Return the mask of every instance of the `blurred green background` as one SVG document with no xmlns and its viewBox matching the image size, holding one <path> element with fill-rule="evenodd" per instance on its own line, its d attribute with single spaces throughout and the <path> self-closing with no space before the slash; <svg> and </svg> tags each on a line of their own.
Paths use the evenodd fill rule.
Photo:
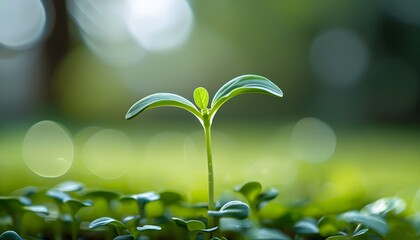
<svg viewBox="0 0 420 240">
<path fill-rule="evenodd" d="M 292 1 L 286 0 L 248 1 L 123 0 L 56 1 L 46 0 L 0 0 L 0 196 L 27 185 L 52 186 L 65 180 L 83 181 L 87 186 L 98 188 L 114 188 L 126 192 L 175 189 L 184 192 L 191 201 L 206 201 L 206 163 L 202 130 L 198 122 L 189 114 L 178 109 L 156 109 L 130 121 L 123 120 L 125 113 L 134 102 L 147 95 L 157 92 L 172 92 L 192 100 L 192 91 L 199 86 L 206 87 L 211 96 L 227 81 L 240 75 L 252 73 L 268 77 L 284 91 L 284 97 L 280 100 L 261 95 L 239 96 L 225 104 L 215 117 L 213 142 L 217 193 L 221 194 L 232 186 L 253 180 L 281 189 L 285 198 L 307 197 L 319 200 L 365 198 L 376 196 L 398 195 L 420 201 L 420 130 L 419 126 L 420 80 L 420 2 L 413 0 Z"/>
</svg>

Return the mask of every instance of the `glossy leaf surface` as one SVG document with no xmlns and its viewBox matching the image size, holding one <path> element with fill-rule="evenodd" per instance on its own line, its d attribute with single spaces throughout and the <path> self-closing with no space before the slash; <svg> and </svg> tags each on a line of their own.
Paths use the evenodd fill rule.
<svg viewBox="0 0 420 240">
<path fill-rule="evenodd" d="M 301 235 L 318 234 L 319 232 L 319 231 L 316 220 L 311 218 L 305 218 L 307 219 L 303 219 L 294 224 L 293 228 L 294 232 Z"/>
<path fill-rule="evenodd" d="M 248 93 L 259 93 L 266 94 L 277 97 L 282 97 L 283 93 L 280 88 L 276 86 L 273 82 L 264 77 L 256 75 L 243 75 L 231 80 L 222 86 L 216 93 L 212 101 L 211 106 L 211 114 L 209 115 L 214 115 L 216 111 L 220 108 L 223 103 L 232 98 L 238 95 Z"/>
<path fill-rule="evenodd" d="M 39 213 L 47 215 L 49 214 L 49 211 L 47 207 L 42 205 L 34 205 L 32 206 L 26 206 L 25 205 L 24 210 L 35 213 Z"/>
<path fill-rule="evenodd" d="M 145 110 L 154 108 L 167 106 L 168 107 L 175 107 L 184 109 L 192 113 L 196 116 L 200 116 L 200 113 L 194 105 L 188 100 L 178 95 L 170 93 L 157 93 L 145 97 L 140 100 L 131 106 L 126 114 L 125 118 L 130 119 L 137 115 Z"/>
<path fill-rule="evenodd" d="M 12 231 L 7 231 L 3 232 L 0 236 L 0 240 L 20 240 L 22 239 L 16 232 Z"/>
<path fill-rule="evenodd" d="M 160 226 L 152 225 L 145 225 L 141 227 L 137 227 L 137 230 L 142 231 L 140 232 L 151 230 L 158 231 L 162 229 Z"/>
<path fill-rule="evenodd" d="M 404 200 L 400 198 L 396 197 L 393 197 L 389 198 L 383 198 L 376 201 L 364 207 L 361 211 L 362 213 L 382 216 L 386 216 L 388 213 L 393 212 L 394 214 L 398 214 L 404 211 L 406 207 L 406 204 Z"/>
<path fill-rule="evenodd" d="M 124 229 L 125 227 L 125 225 L 121 222 L 110 217 L 103 217 L 96 219 L 89 224 L 89 228 L 92 229 L 105 226 L 112 226 L 113 228 L 117 228 Z"/>
<path fill-rule="evenodd" d="M 70 195 L 61 191 L 53 189 L 54 190 L 51 190 L 47 191 L 46 195 L 62 203 L 63 203 L 71 199 Z"/>
<path fill-rule="evenodd" d="M 249 214 L 249 210 L 250 210 L 248 205 L 240 201 L 231 201 L 222 206 L 222 208 L 218 211 L 208 211 L 208 214 L 211 216 L 220 218 L 225 217 L 227 217 L 239 219 L 243 219 L 247 218 Z"/>
<path fill-rule="evenodd" d="M 389 229 L 389 228 L 386 222 L 381 218 L 377 216 L 373 215 L 365 215 L 357 211 L 350 211 L 339 215 L 338 219 L 339 218 L 351 223 L 358 223 L 362 224 L 370 229 L 371 229 L 384 236 L 388 233 Z"/>
<path fill-rule="evenodd" d="M 125 200 L 130 199 L 135 200 L 140 208 L 141 209 L 143 209 L 147 203 L 158 200 L 160 199 L 160 195 L 156 192 L 152 191 L 151 192 L 147 192 L 143 193 L 130 195 L 126 196 L 124 196 L 120 199 Z"/>
<path fill-rule="evenodd" d="M 362 235 L 369 231 L 369 229 L 361 229 L 353 233 L 352 237 L 354 237 Z"/>
<path fill-rule="evenodd" d="M 55 186 L 53 189 L 58 191 L 65 192 L 74 192 L 82 190 L 84 187 L 84 185 L 78 182 L 72 181 L 68 181 L 61 183 Z"/>
</svg>

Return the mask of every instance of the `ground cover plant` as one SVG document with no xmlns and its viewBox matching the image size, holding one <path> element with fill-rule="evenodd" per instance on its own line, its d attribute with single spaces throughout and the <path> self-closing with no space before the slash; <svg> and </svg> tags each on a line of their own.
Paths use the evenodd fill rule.
<svg viewBox="0 0 420 240">
<path fill-rule="evenodd" d="M 311 204 L 294 203 L 282 204 L 278 202 L 281 195 L 277 189 L 271 188 L 265 189 L 259 182 L 249 182 L 231 189 L 230 194 L 217 199 L 215 210 L 208 210 L 205 204 L 187 202 L 180 192 L 146 192 L 134 194 L 125 194 L 110 190 L 98 190 L 86 188 L 82 183 L 68 181 L 48 189 L 31 187 L 30 191 L 18 191 L 12 196 L 0 196 L 0 239 L 161 239 L 265 239 L 282 240 L 315 239 L 340 240 L 351 239 L 420 239 L 420 213 L 407 215 L 407 204 L 403 199 L 396 197 L 382 198 L 356 209 L 334 213 L 310 214 Z M 214 227 L 209 227 L 206 219 L 209 215 L 215 218 Z M 101 200 L 106 202 L 106 207 L 100 204 Z M 280 210 L 281 214 L 271 214 Z"/>
<path fill-rule="evenodd" d="M 79 182 L 69 181 L 47 188 L 29 187 L 15 191 L 7 196 L 0 196 L 0 239 L 120 239 L 168 239 L 251 240 L 263 239 L 272 240 L 313 240 L 320 239 L 335 240 L 360 239 L 365 240 L 388 239 L 420 239 L 420 213 L 409 211 L 406 201 L 397 197 L 387 197 L 372 201 L 360 201 L 357 208 L 340 207 L 346 210 L 334 212 L 320 208 L 314 211 L 314 203 L 307 199 L 298 199 L 292 202 L 281 201 L 282 195 L 281 189 L 266 187 L 255 181 L 250 181 L 231 189 L 221 196 L 214 196 L 213 162 L 211 143 L 211 128 L 213 119 L 218 109 L 231 98 L 244 93 L 262 93 L 277 97 L 282 97 L 282 91 L 268 79 L 254 75 L 244 75 L 229 81 L 217 91 L 209 107 L 209 95 L 204 88 L 197 88 L 194 92 L 194 101 L 198 107 L 183 97 L 169 93 L 160 93 L 147 96 L 134 104 L 127 113 L 126 119 L 132 118 L 145 110 L 163 106 L 177 107 L 189 111 L 198 119 L 203 127 L 207 153 L 208 179 L 208 203 L 188 202 L 182 192 L 168 191 L 159 192 L 153 191 L 134 193 L 123 193 L 109 189 L 92 189 Z"/>
</svg>

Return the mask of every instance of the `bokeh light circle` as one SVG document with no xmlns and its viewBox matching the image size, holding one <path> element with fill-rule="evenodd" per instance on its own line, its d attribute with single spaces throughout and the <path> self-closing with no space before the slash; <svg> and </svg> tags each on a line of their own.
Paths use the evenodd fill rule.
<svg viewBox="0 0 420 240">
<path fill-rule="evenodd" d="M 85 128 L 84 128 L 77 132 L 74 136 L 73 140 L 75 147 L 75 155 L 74 160 L 72 166 L 72 171 L 78 172 L 78 173 L 86 175 L 92 175 L 93 173 L 86 167 L 83 156 L 83 150 L 84 146 L 89 139 L 95 134 L 102 130 L 103 130 L 103 128 L 96 126 L 90 126 Z"/>
<path fill-rule="evenodd" d="M 94 174 L 99 177 L 106 179 L 115 179 L 121 177 L 126 174 L 132 162 L 133 154 L 132 144 L 128 137 L 121 131 L 110 129 L 105 129 L 98 132 L 88 139 L 83 149 L 82 156 L 86 167 Z"/>
<path fill-rule="evenodd" d="M 336 136 L 334 132 L 331 127 L 324 122 L 318 119 L 309 117 L 302 119 L 297 123 L 292 131 L 292 147 L 294 156 L 299 159 L 312 163 L 316 163 L 323 162 L 329 159 L 334 153 L 336 145 Z"/>
<path fill-rule="evenodd" d="M 37 0 L 0 0 L 0 43 L 11 48 L 26 48 L 35 45 L 42 37 L 47 24 L 47 13 L 41 1 Z"/>
<path fill-rule="evenodd" d="M 30 128 L 27 132 L 24 139 L 22 149 L 23 158 L 27 166 L 34 172 L 40 176 L 45 177 L 59 177 L 66 173 L 70 168 L 72 164 L 74 153 L 74 146 L 71 137 L 63 127 L 55 122 L 51 121 L 41 121 Z"/>
<path fill-rule="evenodd" d="M 369 52 L 367 46 L 363 41 L 356 33 L 349 30 L 341 29 L 334 29 L 320 34 L 313 41 L 310 52 L 310 62 L 314 73 L 319 80 L 333 86 L 344 87 L 350 86 L 360 80 L 368 65 L 369 59 Z"/>
<path fill-rule="evenodd" d="M 139 42 L 143 47 L 149 50 L 165 50 L 179 46 L 185 42 L 191 31 L 193 23 L 193 16 L 192 11 L 187 1 L 183 0 L 157 0 L 153 1 L 145 0 L 128 0 L 128 4 L 130 9 L 126 20 L 128 28 L 135 40 Z"/>
<path fill-rule="evenodd" d="M 132 38 L 125 23 L 125 17 L 129 11 L 127 3 L 124 1 L 102 0 L 88 0 L 84 1 L 74 0 L 67 0 L 67 7 L 69 14 L 80 30 L 80 36 L 82 40 L 93 53 L 103 61 L 111 65 L 120 66 L 125 66 L 137 63 L 142 60 L 145 52 L 143 48 L 136 43 Z"/>
</svg>

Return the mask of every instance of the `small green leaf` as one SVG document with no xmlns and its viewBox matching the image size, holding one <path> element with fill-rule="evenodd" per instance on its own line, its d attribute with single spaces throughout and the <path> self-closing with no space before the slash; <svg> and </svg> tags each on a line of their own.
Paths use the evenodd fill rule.
<svg viewBox="0 0 420 240">
<path fill-rule="evenodd" d="M 199 87 L 195 89 L 193 94 L 194 100 L 196 104 L 199 108 L 200 109 L 207 109 L 208 104 L 209 100 L 209 95 L 206 89 L 202 87 Z"/>
<path fill-rule="evenodd" d="M 220 218 L 225 217 L 227 217 L 239 219 L 244 219 L 248 217 L 249 213 L 249 206 L 245 203 L 238 201 L 234 200 L 236 201 L 231 201 L 222 206 L 222 208 L 218 211 L 208 211 L 208 215 L 211 216 Z"/>
<path fill-rule="evenodd" d="M 218 227 L 214 227 L 209 229 L 206 229 L 206 225 L 201 221 L 197 220 L 190 220 L 186 221 L 182 219 L 175 217 L 172 218 L 176 224 L 178 226 L 187 230 L 191 232 L 212 232 L 216 230 L 217 230 Z"/>
<path fill-rule="evenodd" d="M 84 207 L 88 207 L 93 206 L 93 202 L 88 200 L 82 201 L 75 199 L 70 199 L 64 202 L 68 205 L 70 209 L 72 214 L 78 213 L 76 212 L 79 211 L 80 208 Z"/>
<path fill-rule="evenodd" d="M 393 212 L 394 214 L 398 214 L 404 211 L 406 207 L 406 204 L 404 200 L 400 198 L 396 197 L 391 197 L 389 198 L 383 198 L 376 201 L 370 204 L 369 204 L 362 209 L 361 212 L 369 215 L 370 214 L 381 216 L 386 216 L 389 212 Z"/>
<path fill-rule="evenodd" d="M 96 219 L 89 224 L 89 228 L 92 229 L 105 226 L 111 226 L 114 228 L 124 229 L 125 227 L 125 225 L 121 222 L 112 218 L 108 217 L 103 217 Z"/>
<path fill-rule="evenodd" d="M 61 191 L 59 191 L 54 189 L 52 190 L 48 190 L 46 194 L 48 196 L 62 203 L 63 203 L 71 199 L 70 195 Z"/>
<path fill-rule="evenodd" d="M 145 225 L 141 227 L 137 227 L 137 230 L 141 232 L 151 230 L 158 231 L 162 229 L 160 226 L 152 225 Z"/>
<path fill-rule="evenodd" d="M 179 194 L 175 192 L 167 191 L 160 193 L 160 200 L 166 205 L 174 204 L 179 202 L 182 201 L 182 196 Z"/>
<path fill-rule="evenodd" d="M 174 217 L 172 217 L 172 219 L 175 223 L 178 226 L 187 230 L 188 230 L 187 225 L 187 221 L 184 220 L 180 218 Z"/>
<path fill-rule="evenodd" d="M 195 115 L 196 117 L 200 118 L 201 114 L 194 105 L 188 100 L 178 95 L 170 93 L 157 93 L 145 97 L 140 100 L 131 106 L 127 113 L 125 117 L 126 119 L 130 119 L 137 115 L 145 110 L 160 107 L 166 106 L 171 107 L 177 107 L 188 111 Z"/>
<path fill-rule="evenodd" d="M 206 228 L 205 224 L 203 222 L 196 220 L 189 220 L 191 221 L 187 221 L 187 229 L 190 231 L 200 231 Z"/>
<path fill-rule="evenodd" d="M 362 235 L 369 231 L 369 229 L 361 229 L 357 231 L 352 234 L 352 237 L 354 237 Z"/>
<path fill-rule="evenodd" d="M 143 193 L 130 195 L 121 197 L 122 201 L 123 200 L 131 199 L 136 201 L 140 209 L 144 209 L 145 205 L 150 202 L 155 201 L 160 199 L 160 195 L 157 193 L 153 191 L 149 192 L 147 192 Z"/>
<path fill-rule="evenodd" d="M 221 106 L 224 103 L 235 96 L 246 93 L 261 93 L 266 94 L 277 97 L 282 97 L 283 93 L 279 87 L 272 82 L 266 78 L 261 76 L 255 75 L 243 75 L 231 80 L 222 86 L 216 93 L 211 103 L 211 111 L 210 115 L 213 116 Z"/>
<path fill-rule="evenodd" d="M 0 196 L 0 212 L 4 209 L 7 211 L 18 211 L 22 210 L 24 206 L 28 206 L 32 203 L 30 199 L 26 197 L 6 196 Z"/>
<path fill-rule="evenodd" d="M 256 200 L 256 203 L 257 209 L 260 209 L 263 204 L 264 203 L 270 201 L 274 199 L 278 196 L 279 192 L 278 190 L 274 188 L 271 188 L 259 194 Z"/>
<path fill-rule="evenodd" d="M 294 232 L 301 235 L 318 234 L 319 232 L 319 231 L 316 220 L 311 218 L 305 218 L 295 223 L 293 227 Z"/>
<path fill-rule="evenodd" d="M 84 185 L 78 182 L 72 181 L 67 181 L 62 183 L 61 183 L 55 186 L 53 189 L 62 192 L 74 192 L 82 190 L 84 187 Z"/>
<path fill-rule="evenodd" d="M 257 198 L 260 194 L 262 190 L 262 185 L 258 182 L 249 182 L 239 187 L 236 187 L 236 191 L 241 193 L 248 201 L 249 203 L 253 204 Z"/>
<path fill-rule="evenodd" d="M 12 231 L 7 231 L 3 232 L 0 236 L 0 240 L 20 240 L 22 239 L 16 232 Z"/>
<path fill-rule="evenodd" d="M 353 223 L 358 223 L 362 224 L 370 229 L 371 229 L 384 236 L 388 233 L 389 229 L 389 228 L 386 222 L 381 218 L 377 216 L 373 215 L 365 215 L 357 211 L 349 211 L 338 216 L 338 219 L 340 219 Z"/>
<path fill-rule="evenodd" d="M 35 213 L 39 213 L 47 215 L 49 214 L 49 212 L 46 206 L 40 205 L 33 205 L 31 206 L 24 206 L 23 209 L 27 211 Z"/>
</svg>

